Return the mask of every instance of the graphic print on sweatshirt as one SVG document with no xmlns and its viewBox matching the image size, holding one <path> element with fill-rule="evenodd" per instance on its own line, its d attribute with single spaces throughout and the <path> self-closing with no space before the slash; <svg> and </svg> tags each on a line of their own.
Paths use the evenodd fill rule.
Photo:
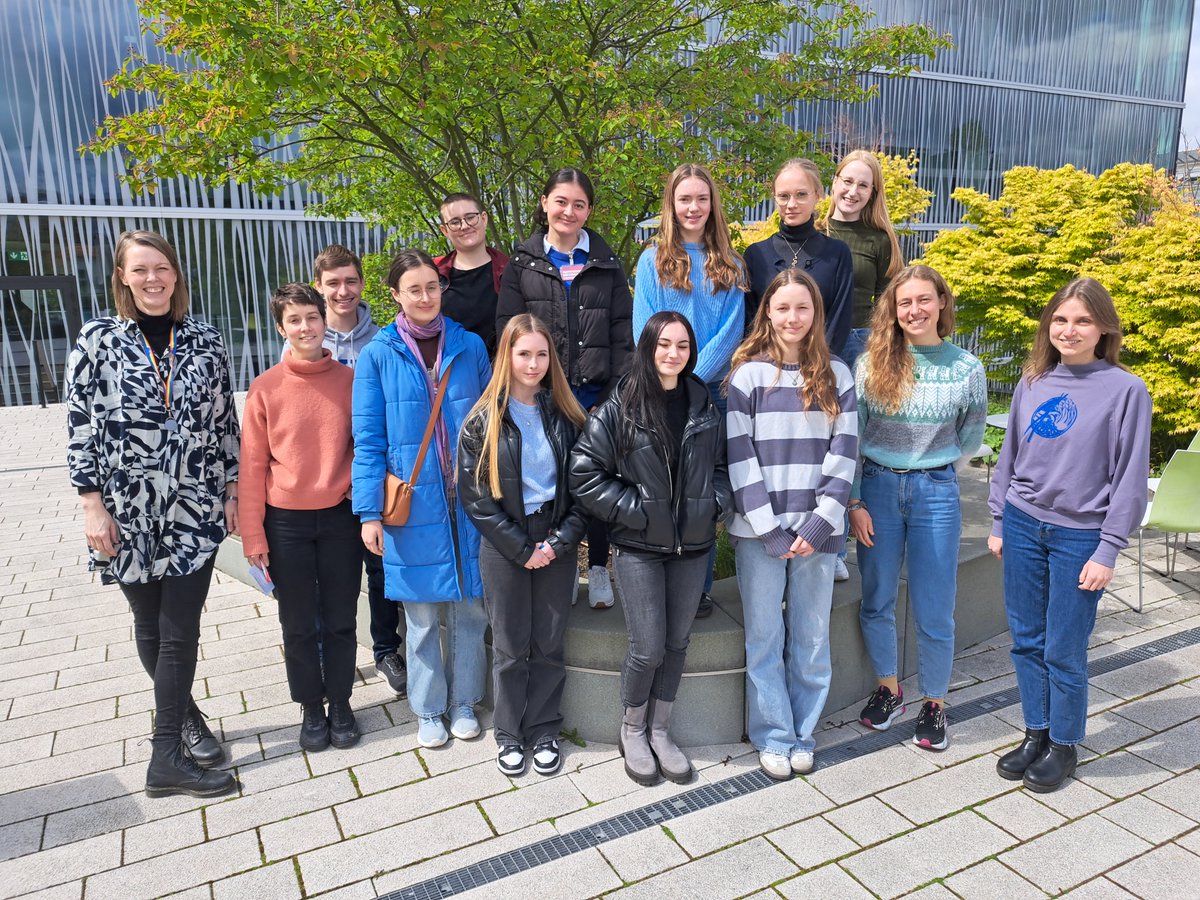
<svg viewBox="0 0 1200 900">
<path fill-rule="evenodd" d="M 1068 394 L 1064 393 L 1045 401 L 1035 410 L 1030 419 L 1030 423 L 1023 435 L 1026 443 L 1031 442 L 1034 435 L 1050 439 L 1058 438 L 1067 432 L 1075 423 L 1078 417 L 1078 408 Z"/>
</svg>

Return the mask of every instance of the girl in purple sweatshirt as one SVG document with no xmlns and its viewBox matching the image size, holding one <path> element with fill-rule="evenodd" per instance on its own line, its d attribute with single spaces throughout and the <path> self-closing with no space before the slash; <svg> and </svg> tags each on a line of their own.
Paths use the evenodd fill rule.
<svg viewBox="0 0 1200 900">
<path fill-rule="evenodd" d="M 1077 745 L 1084 737 L 1087 712 L 1087 649 L 1099 599 L 1112 578 L 1116 556 L 1143 517 L 1147 500 L 1151 403 L 1145 384 L 1119 363 L 1122 328 L 1111 296 L 1096 280 L 1084 277 L 1068 284 L 1054 296 L 1042 314 L 1029 359 L 1013 397 L 1005 441 L 990 489 L 989 505 L 994 519 L 988 549 L 1003 562 L 1006 610 L 1013 642 L 1011 651 L 1027 729 L 1024 742 L 997 762 L 998 774 L 1038 792 L 1052 792 L 1075 771 Z"/>
</svg>

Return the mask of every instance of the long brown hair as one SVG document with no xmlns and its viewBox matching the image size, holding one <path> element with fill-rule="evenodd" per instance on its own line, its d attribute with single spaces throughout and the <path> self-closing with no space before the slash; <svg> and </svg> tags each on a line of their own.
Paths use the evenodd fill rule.
<svg viewBox="0 0 1200 900">
<path fill-rule="evenodd" d="M 834 174 L 834 186 L 847 165 L 854 162 L 860 162 L 867 166 L 872 174 L 872 189 L 870 198 L 863 208 L 860 219 L 863 224 L 887 235 L 891 249 L 891 260 L 886 274 L 889 278 L 894 276 L 903 265 L 903 256 L 894 227 L 890 219 L 884 187 L 882 166 L 876 154 L 864 149 L 857 149 L 850 152 L 841 160 Z M 835 210 L 835 201 L 832 201 L 826 215 L 816 222 L 816 227 L 824 233 L 829 235 L 829 224 Z"/>
<path fill-rule="evenodd" d="M 468 415 L 468 419 L 479 416 L 484 420 L 484 436 L 475 475 L 476 487 L 480 489 L 485 482 L 491 495 L 498 500 L 502 497 L 499 468 L 496 464 L 502 421 L 509 404 L 512 374 L 512 350 L 518 339 L 530 334 L 539 334 L 546 340 L 549 350 L 549 366 L 543 380 L 544 387 L 548 376 L 552 404 L 577 427 L 582 427 L 586 419 L 586 414 L 572 393 L 557 356 L 553 338 L 548 327 L 539 319 L 525 312 L 510 319 L 499 338 L 491 380 Z"/>
<path fill-rule="evenodd" d="M 1096 358 L 1124 368 L 1119 359 L 1123 336 L 1121 322 L 1110 293 L 1094 278 L 1079 278 L 1068 283 L 1055 294 L 1042 312 L 1030 354 L 1023 367 L 1023 377 L 1029 382 L 1035 381 L 1057 366 L 1062 356 L 1049 339 L 1049 328 L 1054 315 L 1063 304 L 1070 300 L 1078 300 L 1083 303 L 1102 333 L 1095 349 Z"/>
<path fill-rule="evenodd" d="M 865 353 L 868 368 L 864 384 L 864 395 L 872 405 L 891 414 L 897 413 L 914 385 L 914 360 L 908 346 L 908 340 L 897 319 L 897 293 L 899 288 L 910 281 L 919 280 L 931 283 L 938 297 L 945 301 L 939 313 L 937 331 L 938 337 L 945 338 L 953 332 L 955 319 L 954 298 L 944 278 L 933 268 L 923 265 L 910 265 L 896 274 L 878 300 L 872 313 L 871 328 Z"/>
<path fill-rule="evenodd" d="M 749 334 L 733 354 L 730 373 L 725 382 L 726 386 L 740 364 L 765 357 L 776 364 L 776 385 L 781 377 L 784 348 L 769 318 L 770 304 L 773 297 L 785 285 L 799 285 L 810 293 L 814 312 L 812 325 L 800 344 L 799 364 L 803 382 L 798 391 L 808 408 L 819 408 L 831 419 L 841 412 L 836 381 L 831 364 L 831 354 L 826 340 L 824 310 L 819 287 L 809 273 L 797 268 L 788 268 L 777 274 L 766 289 L 751 326 Z"/>
<path fill-rule="evenodd" d="M 114 266 L 111 282 L 115 307 L 118 317 L 126 319 L 137 319 L 138 313 L 131 289 L 122 281 L 122 273 L 125 266 L 125 258 L 132 246 L 144 246 L 156 250 L 165 256 L 175 272 L 176 282 L 170 301 L 169 311 L 172 322 L 181 322 L 189 309 L 190 298 L 177 255 L 171 244 L 158 233 L 140 230 L 122 232 L 114 249 Z"/>
<path fill-rule="evenodd" d="M 691 291 L 693 287 L 690 270 L 691 260 L 686 251 L 674 210 L 675 194 L 679 184 L 686 178 L 693 177 L 702 180 L 709 190 L 711 210 L 704 229 L 705 255 L 704 274 L 719 292 L 735 287 L 745 289 L 745 267 L 740 257 L 733 248 L 717 187 L 706 167 L 695 164 L 684 164 L 677 167 L 665 181 L 655 263 L 660 284 L 682 291 Z"/>
</svg>

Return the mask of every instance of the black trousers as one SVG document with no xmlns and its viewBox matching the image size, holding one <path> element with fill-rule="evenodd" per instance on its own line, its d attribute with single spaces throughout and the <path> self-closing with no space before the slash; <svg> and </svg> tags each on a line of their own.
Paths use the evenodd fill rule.
<svg viewBox="0 0 1200 900">
<path fill-rule="evenodd" d="M 494 698 L 494 724 L 497 743 L 536 744 L 540 739 L 557 737 L 563 722 L 560 707 L 565 680 L 564 639 L 574 580 L 577 576 L 576 553 L 562 553 L 547 567 L 531 570 L 510 561 L 485 539 L 481 541 L 479 564 L 484 586 L 484 601 L 492 631 Z M 545 538 L 552 522 L 549 513 L 537 513 L 528 519 L 528 534 L 537 541 Z"/>
<path fill-rule="evenodd" d="M 607 568 L 610 548 L 607 523 L 597 517 L 592 517 L 589 522 L 587 533 L 588 547 L 588 564 L 589 568 L 596 566 Z"/>
<path fill-rule="evenodd" d="M 197 661 L 201 614 L 208 594 L 215 560 L 215 552 L 199 570 L 184 576 L 170 576 L 151 582 L 119 585 L 134 615 L 134 634 L 139 660 L 154 682 L 155 702 L 155 728 L 153 742 L 165 746 L 178 745 L 181 739 L 181 728 L 189 706 Z"/>
<path fill-rule="evenodd" d="M 370 632 L 373 644 L 373 654 L 376 664 L 389 654 L 400 652 L 401 640 L 398 629 L 403 616 L 403 606 L 401 602 L 388 600 L 385 594 L 385 580 L 383 566 L 383 558 L 363 548 L 363 559 L 367 576 L 370 617 Z"/>
<path fill-rule="evenodd" d="M 288 510 L 267 505 L 264 524 L 284 643 L 285 667 L 292 700 L 299 703 L 349 700 L 355 671 L 357 601 L 362 577 L 362 546 L 359 521 L 352 511 L 349 499 L 334 507 L 316 510 Z"/>
</svg>

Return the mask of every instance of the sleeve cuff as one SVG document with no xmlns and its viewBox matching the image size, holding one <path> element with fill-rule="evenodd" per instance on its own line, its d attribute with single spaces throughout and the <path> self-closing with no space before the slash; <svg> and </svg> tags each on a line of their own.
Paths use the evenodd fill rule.
<svg viewBox="0 0 1200 900">
<path fill-rule="evenodd" d="M 818 515 L 813 514 L 798 531 L 798 537 L 802 538 L 815 548 L 824 544 L 833 536 L 834 526 Z"/>
<path fill-rule="evenodd" d="M 1110 568 L 1115 568 L 1116 560 L 1120 548 L 1102 538 L 1091 558 L 1091 561 Z"/>
<path fill-rule="evenodd" d="M 794 539 L 789 533 L 781 527 L 777 528 L 761 538 L 765 548 L 769 555 L 776 558 L 780 557 L 789 552 Z"/>
</svg>

